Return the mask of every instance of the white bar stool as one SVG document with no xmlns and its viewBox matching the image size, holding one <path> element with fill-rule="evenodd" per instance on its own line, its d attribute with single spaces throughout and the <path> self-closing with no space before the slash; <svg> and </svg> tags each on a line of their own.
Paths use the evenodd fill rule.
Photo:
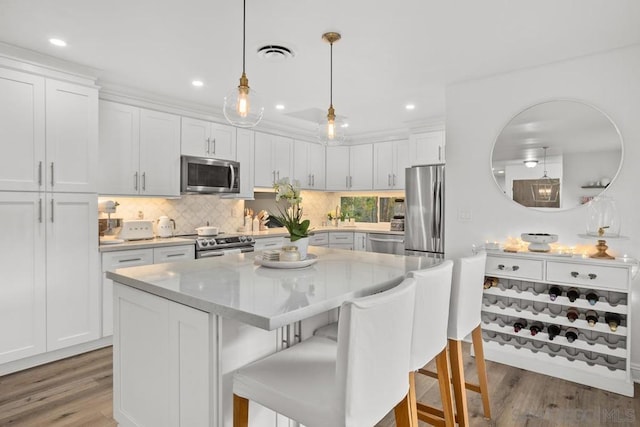
<svg viewBox="0 0 640 427">
<path fill-rule="evenodd" d="M 447 328 L 449 316 L 453 261 L 445 261 L 437 266 L 409 273 L 417 281 L 412 342 L 411 347 L 411 359 L 409 377 L 410 388 L 407 401 L 410 406 L 413 419 L 413 425 L 417 427 L 420 420 L 436 426 L 451 426 L 455 425 L 454 416 L 454 407 L 450 381 L 450 372 L 447 354 Z M 443 410 L 441 416 L 437 416 L 430 412 L 429 407 L 417 402 L 415 391 L 415 372 L 424 366 L 435 357 L 440 392 Z M 404 427 L 397 418 L 396 422 L 398 427 Z"/>
<path fill-rule="evenodd" d="M 350 427 L 373 426 L 406 397 L 409 387 L 407 376 L 409 369 L 416 279 L 409 278 L 390 290 L 344 303 L 341 308 L 337 342 L 324 337 L 313 337 L 299 344 L 255 362 L 237 371 L 234 376 L 234 427 L 248 427 L 248 408 L 250 400 L 258 403 L 309 427 Z M 405 425 L 410 425 L 408 410 L 401 418 Z"/>
<path fill-rule="evenodd" d="M 486 257 L 485 252 L 476 255 L 459 259 L 454 264 L 448 324 L 448 334 L 449 350 L 456 409 L 456 421 L 463 427 L 469 425 L 466 393 L 467 389 L 481 394 L 485 419 L 490 419 L 491 417 L 486 370 L 483 347 L 481 324 L 481 309 Z M 471 333 L 479 384 L 465 383 L 461 341 Z M 433 377 L 439 377 L 435 373 L 420 369 L 420 373 Z"/>
</svg>

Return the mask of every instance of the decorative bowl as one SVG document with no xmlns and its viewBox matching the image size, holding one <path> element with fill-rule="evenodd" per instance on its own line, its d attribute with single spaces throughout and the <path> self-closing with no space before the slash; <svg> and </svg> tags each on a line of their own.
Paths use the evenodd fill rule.
<svg viewBox="0 0 640 427">
<path fill-rule="evenodd" d="M 549 243 L 557 242 L 558 238 L 558 235 L 545 233 L 521 233 L 521 239 L 526 242 L 529 242 L 528 250 L 532 252 L 548 252 L 552 249 L 550 248 Z"/>
</svg>

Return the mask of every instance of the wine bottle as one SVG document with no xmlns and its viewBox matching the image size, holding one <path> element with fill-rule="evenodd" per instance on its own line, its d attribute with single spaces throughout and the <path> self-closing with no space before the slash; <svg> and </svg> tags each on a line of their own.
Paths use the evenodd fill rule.
<svg viewBox="0 0 640 427">
<path fill-rule="evenodd" d="M 518 333 L 521 329 L 523 329 L 527 327 L 527 322 L 525 319 L 519 318 L 514 323 L 514 332 Z"/>
<path fill-rule="evenodd" d="M 615 313 L 606 313 L 605 316 L 605 321 L 609 326 L 611 330 L 611 331 L 616 332 L 618 327 L 619 326 L 621 322 L 621 318 L 619 314 Z"/>
<path fill-rule="evenodd" d="M 566 329 L 565 336 L 569 343 L 573 343 L 578 337 L 578 331 L 576 328 L 570 327 Z"/>
<path fill-rule="evenodd" d="M 557 297 L 561 295 L 562 293 L 562 289 L 557 286 L 552 286 L 549 290 L 550 301 L 555 301 Z"/>
<path fill-rule="evenodd" d="M 549 325 L 547 329 L 549 338 L 549 340 L 552 340 L 561 333 L 561 329 L 560 326 L 553 324 L 551 325 Z"/>
<path fill-rule="evenodd" d="M 571 307 L 567 309 L 567 317 L 570 322 L 574 322 L 575 320 L 579 318 L 579 312 L 576 308 L 572 307 Z"/>
<path fill-rule="evenodd" d="M 586 298 L 590 305 L 595 305 L 598 301 L 599 299 L 598 294 L 593 291 L 590 291 L 590 292 L 586 294 Z"/>
<path fill-rule="evenodd" d="M 567 296 L 570 302 L 575 302 L 579 297 L 579 291 L 575 288 L 570 288 L 567 292 Z"/>
<path fill-rule="evenodd" d="M 585 315 L 585 317 L 590 327 L 594 327 L 598 321 L 599 317 L 597 313 L 593 310 L 588 310 Z"/>
<path fill-rule="evenodd" d="M 544 327 L 542 323 L 538 321 L 533 321 L 530 327 L 530 329 L 531 335 L 534 336 L 538 333 L 542 331 Z"/>
<path fill-rule="evenodd" d="M 489 289 L 489 288 L 497 286 L 499 281 L 498 278 L 486 276 L 484 282 L 484 286 L 483 284 L 484 289 Z"/>
</svg>

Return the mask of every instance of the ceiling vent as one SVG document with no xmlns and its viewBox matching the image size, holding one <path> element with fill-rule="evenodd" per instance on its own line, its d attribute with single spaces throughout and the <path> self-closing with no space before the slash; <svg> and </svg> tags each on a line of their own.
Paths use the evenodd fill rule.
<svg viewBox="0 0 640 427">
<path fill-rule="evenodd" d="M 292 50 L 284 46 L 280 45 L 265 45 L 265 46 L 258 48 L 257 52 L 259 57 L 266 59 L 285 59 L 294 58 L 295 54 Z"/>
</svg>

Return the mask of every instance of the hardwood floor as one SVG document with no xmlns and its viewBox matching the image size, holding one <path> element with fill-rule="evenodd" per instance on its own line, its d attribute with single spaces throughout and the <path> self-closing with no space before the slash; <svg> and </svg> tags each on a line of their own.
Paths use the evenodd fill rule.
<svg viewBox="0 0 640 427">
<path fill-rule="evenodd" d="M 476 426 L 520 427 L 524 426 L 547 427 L 563 426 L 598 427 L 612 426 L 620 427 L 640 425 L 640 385 L 635 385 L 636 398 L 634 399 L 487 361 L 493 419 L 489 421 L 482 418 L 480 395 L 473 393 L 468 394 L 470 424 Z M 112 351 L 110 347 L 6 376 L 0 378 L 0 426 L 73 426 L 108 427 L 117 425 L 112 418 Z M 439 401 L 437 381 L 417 374 L 417 394 L 419 401 L 436 406 Z M 475 365 L 469 354 L 469 345 L 464 344 L 465 370 L 470 381 L 475 381 Z M 395 427 L 392 411 L 375 427 Z"/>
</svg>

